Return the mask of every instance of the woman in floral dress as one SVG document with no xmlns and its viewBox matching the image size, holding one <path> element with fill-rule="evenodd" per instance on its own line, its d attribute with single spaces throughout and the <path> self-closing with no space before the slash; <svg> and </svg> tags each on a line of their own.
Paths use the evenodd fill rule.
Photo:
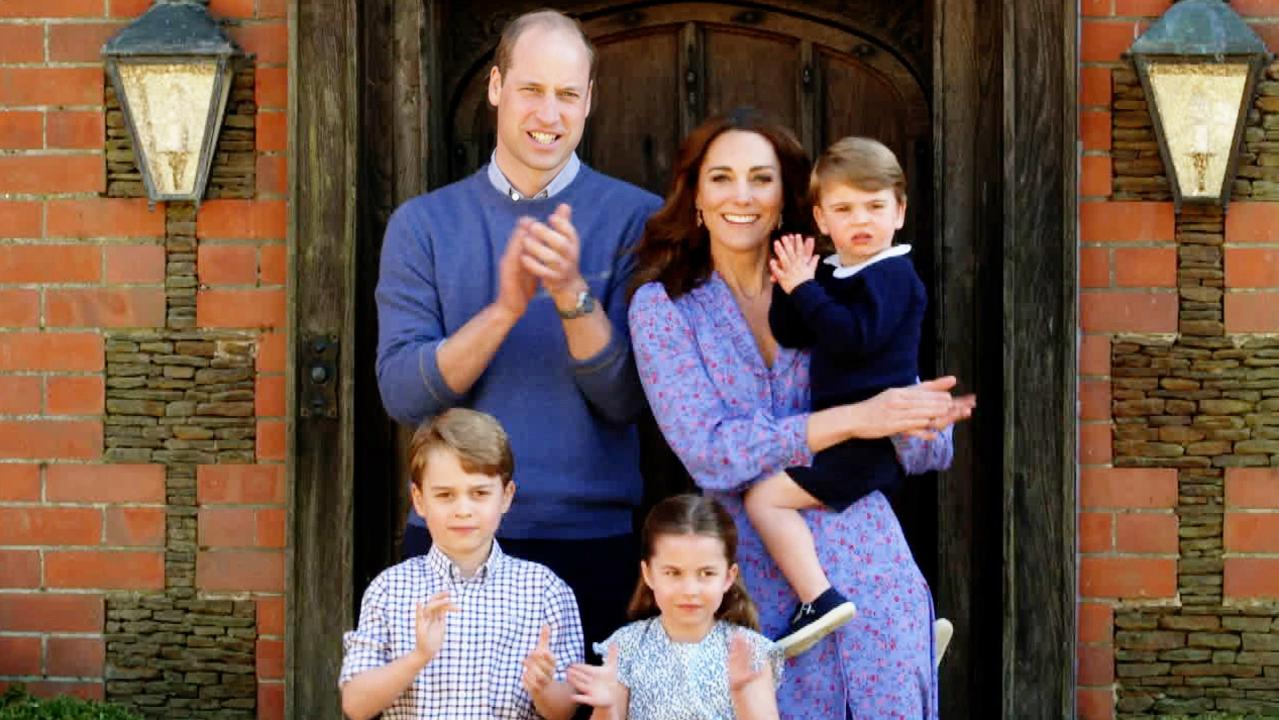
<svg viewBox="0 0 1279 720">
<path fill-rule="evenodd" d="M 725 506 L 740 527 L 739 563 L 747 589 L 758 606 L 763 634 L 773 637 L 783 631 L 797 599 L 750 524 L 742 504 L 742 493 L 752 483 L 790 466 L 808 463 L 813 453 L 852 437 L 894 437 L 907 473 L 947 466 L 952 448 L 947 431 L 930 441 L 921 439 L 968 415 L 971 405 L 950 396 L 953 377 L 886 391 L 864 402 L 809 413 L 808 354 L 780 347 L 768 329 L 770 244 L 780 231 L 807 233 L 811 220 L 807 197 L 810 163 L 790 132 L 761 122 L 754 114 L 741 112 L 707 121 L 687 137 L 674 170 L 672 188 L 662 209 L 651 219 L 637 250 L 637 287 L 629 313 L 632 342 L 645 391 L 661 431 L 698 486 Z M 857 605 L 858 617 L 788 664 L 777 698 L 782 719 L 828 720 L 844 718 L 934 718 L 937 714 L 931 596 L 887 499 L 874 491 L 840 514 L 824 510 L 805 511 L 821 561 L 835 587 Z"/>
</svg>

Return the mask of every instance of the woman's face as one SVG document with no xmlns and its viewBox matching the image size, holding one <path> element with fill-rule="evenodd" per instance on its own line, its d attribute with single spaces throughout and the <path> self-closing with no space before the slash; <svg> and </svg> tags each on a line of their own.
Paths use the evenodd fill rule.
<svg viewBox="0 0 1279 720">
<path fill-rule="evenodd" d="M 771 234 L 777 228 L 783 204 L 783 190 L 780 164 L 772 144 L 763 136 L 754 132 L 731 130 L 721 134 L 711 142 L 703 159 L 699 173 L 695 205 L 700 210 L 712 244 L 732 251 L 745 251 L 766 248 Z"/>
</svg>

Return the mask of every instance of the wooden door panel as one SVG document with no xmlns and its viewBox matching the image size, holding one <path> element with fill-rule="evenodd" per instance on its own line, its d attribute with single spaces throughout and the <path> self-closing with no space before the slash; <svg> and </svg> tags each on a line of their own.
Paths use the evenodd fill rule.
<svg viewBox="0 0 1279 720">
<path fill-rule="evenodd" d="M 594 105 L 582 147 L 582 154 L 594 168 L 660 194 L 664 192 L 680 139 L 680 75 L 678 71 L 679 31 L 678 26 L 667 26 L 648 32 L 607 39 L 597 44 L 598 72 L 594 96 Z"/>
<path fill-rule="evenodd" d="M 764 35 L 715 26 L 704 29 L 704 54 L 706 70 L 705 99 L 706 117 L 727 112 L 742 106 L 752 106 L 762 110 L 782 124 L 794 129 L 800 127 L 795 87 L 799 79 L 799 44 L 796 38 L 773 34 Z"/>
<path fill-rule="evenodd" d="M 875 138 L 887 145 L 902 159 L 906 158 L 907 110 L 908 105 L 889 79 L 847 55 L 822 50 L 817 53 L 823 98 L 821 118 L 823 146 L 844 136 L 857 135 Z"/>
<path fill-rule="evenodd" d="M 795 130 L 812 152 L 847 134 L 863 134 L 883 140 L 905 159 L 909 140 L 929 146 L 930 122 L 923 89 L 914 75 L 891 51 L 847 30 L 780 12 L 744 13 L 728 4 L 682 3 L 600 14 L 583 23 L 596 46 L 599 58 L 595 107 L 579 152 L 585 161 L 603 171 L 660 193 L 664 189 L 682 135 L 708 116 L 744 105 L 755 106 Z M 472 65 L 469 76 L 460 79 L 448 111 L 450 179 L 462 178 L 487 161 L 494 142 L 494 114 L 487 102 L 485 85 L 491 56 Z"/>
</svg>

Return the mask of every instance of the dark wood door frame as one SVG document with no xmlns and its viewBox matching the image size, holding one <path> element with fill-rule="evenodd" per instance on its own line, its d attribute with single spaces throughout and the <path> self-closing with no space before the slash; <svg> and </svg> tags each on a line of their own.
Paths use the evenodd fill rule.
<svg viewBox="0 0 1279 720">
<path fill-rule="evenodd" d="M 961 620 L 983 617 L 972 599 L 996 583 L 1003 601 L 996 621 L 959 640 L 943 668 L 943 705 L 961 712 L 993 689 L 1003 718 L 1053 718 L 1074 716 L 1075 513 L 1076 73 L 1076 17 L 1071 5 L 1053 0 L 933 0 L 934 163 L 940 367 L 964 377 L 982 398 L 974 431 L 959 434 L 955 470 L 990 484 L 999 505 L 992 509 L 980 488 L 941 479 L 940 489 L 938 605 Z M 442 86 L 429 59 L 440 11 L 436 0 L 292 0 L 290 16 L 290 318 L 292 379 L 289 432 L 290 524 L 286 716 L 338 719 L 336 679 L 341 657 L 340 633 L 355 620 L 355 486 L 371 480 L 357 471 L 356 402 L 374 389 L 356 351 L 371 352 L 357 332 L 359 237 L 370 213 L 377 215 L 441 177 L 448 158 L 432 141 L 443 137 L 429 110 Z M 303 414 L 299 398 L 307 388 L 299 342 L 313 332 L 337 335 L 337 418 Z M 982 531 L 1000 534 L 989 547 L 1003 547 L 1002 573 L 973 575 Z M 362 124 L 394 115 L 390 157 L 362 141 Z M 1002 650 L 1000 673 L 969 673 L 972 647 L 997 642 Z M 370 96 L 369 75 L 388 77 L 392 91 Z M 979 516 L 1002 518 L 1001 523 L 973 522 Z"/>
</svg>

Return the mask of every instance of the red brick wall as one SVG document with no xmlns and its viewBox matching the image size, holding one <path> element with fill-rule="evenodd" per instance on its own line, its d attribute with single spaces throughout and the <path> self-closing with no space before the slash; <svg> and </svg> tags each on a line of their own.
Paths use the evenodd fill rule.
<svg viewBox="0 0 1279 720">
<path fill-rule="evenodd" d="M 1177 223 L 1171 202 L 1114 200 L 1113 114 L 1131 109 L 1113 103 L 1112 72 L 1132 69 L 1120 57 L 1138 35 L 1172 5 L 1168 0 L 1082 0 L 1079 95 L 1081 162 L 1079 237 L 1079 294 L 1080 310 L 1079 401 L 1080 472 L 1078 529 L 1079 555 L 1078 715 L 1083 719 L 1116 717 L 1116 614 L 1141 607 L 1180 606 L 1177 569 L 1179 556 L 1179 471 L 1174 467 L 1115 467 L 1112 416 L 1122 398 L 1112 398 L 1112 340 L 1121 335 L 1164 335 L 1170 340 L 1179 332 Z M 1222 607 L 1279 601 L 1279 469 L 1226 467 L 1224 477 L 1224 519 L 1222 531 Z M 1226 215 L 1224 239 L 1224 322 L 1226 335 L 1279 332 L 1279 202 L 1232 202 Z M 1229 5 L 1246 18 L 1272 49 L 1279 49 L 1279 0 L 1231 0 Z"/>
<path fill-rule="evenodd" d="M 98 50 L 108 37 L 150 5 L 150 0 L 4 0 L 0 2 L 0 687 L 19 680 L 38 692 L 104 696 L 104 598 L 117 591 L 161 591 L 165 586 L 165 467 L 104 463 L 105 332 L 117 329 L 165 326 L 165 208 L 149 211 L 145 200 L 105 198 L 104 73 Z M 285 485 L 284 415 L 287 33 L 285 0 L 211 0 L 209 11 L 227 21 L 231 35 L 256 58 L 256 195 L 252 199 L 208 201 L 197 217 L 198 255 L 197 328 L 251 329 L 258 338 L 256 363 L 257 465 L 206 465 L 198 468 L 198 523 L 197 590 L 204 595 L 252 598 L 257 602 L 258 717 L 283 716 Z"/>
</svg>

